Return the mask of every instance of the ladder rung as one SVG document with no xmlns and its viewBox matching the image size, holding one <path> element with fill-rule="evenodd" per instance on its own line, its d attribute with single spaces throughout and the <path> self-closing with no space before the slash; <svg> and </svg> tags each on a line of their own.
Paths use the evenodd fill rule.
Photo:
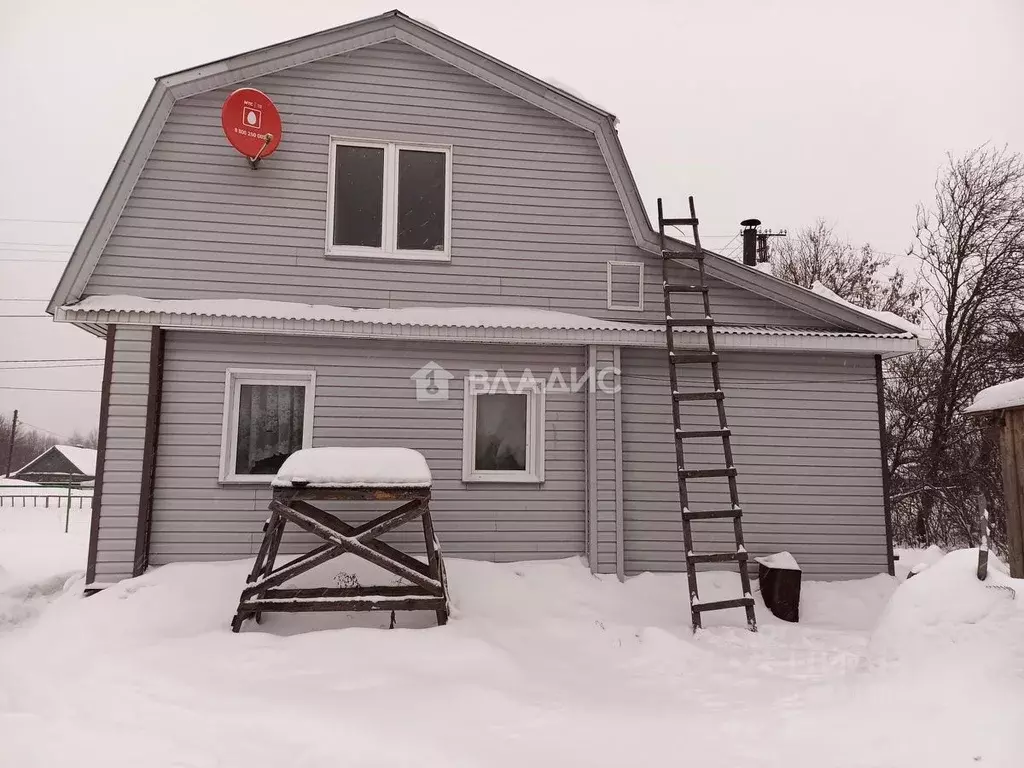
<svg viewBox="0 0 1024 768">
<path fill-rule="evenodd" d="M 705 469 L 693 470 L 679 469 L 677 473 L 685 479 L 706 478 L 731 477 L 735 477 L 737 473 L 736 467 L 729 467 L 724 469 Z"/>
<path fill-rule="evenodd" d="M 695 564 L 706 563 L 739 562 L 746 562 L 749 556 L 746 551 L 741 551 L 737 552 L 717 553 L 687 553 L 687 561 Z"/>
<path fill-rule="evenodd" d="M 690 392 L 682 393 L 677 391 L 673 393 L 673 399 L 678 402 L 708 400 L 724 400 L 724 393 L 718 390 L 710 392 Z"/>
<path fill-rule="evenodd" d="M 667 218 L 661 220 L 662 225 L 667 226 L 693 226 L 699 223 L 698 219 L 694 218 Z"/>
<path fill-rule="evenodd" d="M 715 324 L 711 317 L 703 316 L 699 317 L 693 316 L 688 317 L 674 318 L 669 318 L 665 321 L 668 327 L 701 326 L 711 327 Z"/>
<path fill-rule="evenodd" d="M 728 428 L 718 428 L 720 429 L 700 430 L 683 430 L 681 429 L 674 431 L 677 436 L 684 439 L 693 438 L 718 437 L 726 437 L 731 436 L 731 430 Z"/>
<path fill-rule="evenodd" d="M 707 293 L 709 290 L 708 286 L 703 286 L 691 284 L 670 284 L 664 283 L 663 287 L 666 292 L 679 293 Z"/>
<path fill-rule="evenodd" d="M 688 510 L 683 512 L 683 519 L 689 521 L 698 520 L 721 519 L 729 519 L 742 516 L 742 510 L 739 506 L 727 509 L 702 510 L 696 511 Z"/>
<path fill-rule="evenodd" d="M 674 364 L 709 363 L 718 363 L 718 353 L 687 354 L 670 354 L 670 361 Z"/>
<path fill-rule="evenodd" d="M 700 261 L 705 259 L 705 253 L 702 251 L 674 251 L 666 250 L 662 252 L 663 259 L 693 260 Z"/>
<path fill-rule="evenodd" d="M 741 607 L 752 607 L 754 603 L 753 597 L 743 597 L 739 598 L 725 600 L 704 602 L 695 602 L 691 607 L 693 611 L 703 612 L 708 611 Z"/>
</svg>

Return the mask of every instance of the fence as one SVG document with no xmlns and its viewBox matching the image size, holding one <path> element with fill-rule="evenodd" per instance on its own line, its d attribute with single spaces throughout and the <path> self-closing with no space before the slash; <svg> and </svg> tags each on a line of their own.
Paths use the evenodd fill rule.
<svg viewBox="0 0 1024 768">
<path fill-rule="evenodd" d="M 62 508 L 66 506 L 72 509 L 76 508 L 81 509 L 92 504 L 92 493 L 85 494 L 79 492 L 70 494 L 66 492 L 62 493 L 38 494 L 5 494 L 0 491 L 0 508 L 7 507 L 39 507 L 50 508 L 51 504 L 56 508 Z"/>
</svg>

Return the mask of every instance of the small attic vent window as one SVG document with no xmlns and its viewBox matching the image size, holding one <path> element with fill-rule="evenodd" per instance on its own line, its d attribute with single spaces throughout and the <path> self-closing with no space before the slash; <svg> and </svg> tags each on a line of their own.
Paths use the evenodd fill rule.
<svg viewBox="0 0 1024 768">
<path fill-rule="evenodd" d="M 608 261 L 607 266 L 607 308 L 613 310 L 643 311 L 643 262 Z"/>
</svg>

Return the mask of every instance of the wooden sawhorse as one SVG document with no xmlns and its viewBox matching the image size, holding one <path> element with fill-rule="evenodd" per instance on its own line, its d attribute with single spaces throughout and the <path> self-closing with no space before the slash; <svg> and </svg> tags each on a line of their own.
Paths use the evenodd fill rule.
<svg viewBox="0 0 1024 768">
<path fill-rule="evenodd" d="M 231 625 L 233 632 L 238 632 L 246 618 L 260 619 L 262 612 L 435 610 L 438 625 L 446 624 L 449 614 L 447 585 L 443 560 L 430 515 L 430 487 L 333 488 L 307 486 L 303 487 L 276 487 L 269 507 L 271 513 L 256 560 Z M 282 583 L 346 553 L 352 553 L 408 581 L 409 585 L 339 588 L 281 588 Z M 312 501 L 334 501 L 391 500 L 404 502 L 398 507 L 356 527 L 317 507 Z M 421 517 L 427 558 L 427 564 L 379 540 L 381 535 Z M 280 567 L 274 568 L 285 527 L 289 522 L 323 539 L 325 543 Z"/>
</svg>

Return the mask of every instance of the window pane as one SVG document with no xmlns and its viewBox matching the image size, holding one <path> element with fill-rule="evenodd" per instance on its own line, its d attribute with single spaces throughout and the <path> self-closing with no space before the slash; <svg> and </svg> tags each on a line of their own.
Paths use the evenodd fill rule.
<svg viewBox="0 0 1024 768">
<path fill-rule="evenodd" d="M 476 396 L 476 444 L 475 469 L 482 470 L 522 471 L 526 468 L 527 415 L 527 394 L 482 394 Z"/>
<path fill-rule="evenodd" d="M 257 385 L 241 384 L 239 393 L 235 473 L 243 475 L 250 474 L 271 475 L 276 473 L 286 458 L 292 453 L 302 448 L 305 399 L 305 387 L 290 385 Z"/>
<path fill-rule="evenodd" d="M 445 228 L 445 196 L 446 158 L 444 153 L 424 151 L 399 150 L 397 249 L 444 250 Z"/>
<path fill-rule="evenodd" d="M 338 145 L 335 149 L 336 155 L 334 201 L 334 223 L 333 244 L 340 245 L 382 247 L 384 150 L 379 148 Z"/>
</svg>

